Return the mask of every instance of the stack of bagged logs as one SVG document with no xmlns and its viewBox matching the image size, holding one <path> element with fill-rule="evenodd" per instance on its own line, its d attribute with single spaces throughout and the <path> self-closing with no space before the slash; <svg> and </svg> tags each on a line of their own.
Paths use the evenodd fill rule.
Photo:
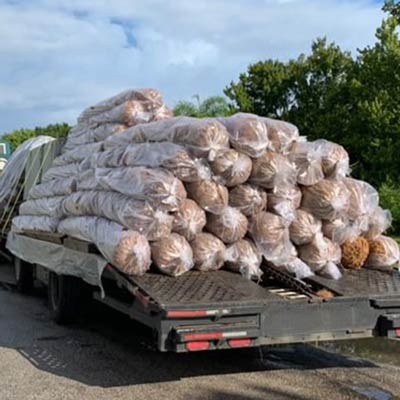
<svg viewBox="0 0 400 400">
<path fill-rule="evenodd" d="M 349 157 L 343 147 L 325 140 L 308 142 L 292 124 L 250 114 L 237 114 L 231 117 L 202 119 L 172 116 L 155 90 L 125 91 L 84 111 L 69 136 L 62 155 L 56 159 L 41 183 L 30 191 L 30 199 L 20 206 L 20 216 L 14 219 L 14 231 L 21 232 L 32 230 L 55 231 L 95 243 L 109 261 L 127 274 L 142 274 L 149 270 L 152 264 L 162 272 L 176 277 L 192 269 L 210 271 L 224 267 L 236 271 L 249 278 L 260 277 L 262 257 L 269 263 L 289 271 L 301 279 L 314 273 L 336 279 L 342 276 L 338 264 L 350 268 L 360 268 L 364 265 L 382 267 L 393 265 L 400 259 L 397 243 L 381 234 L 390 226 L 390 214 L 380 208 L 377 192 L 367 183 L 350 178 Z"/>
</svg>

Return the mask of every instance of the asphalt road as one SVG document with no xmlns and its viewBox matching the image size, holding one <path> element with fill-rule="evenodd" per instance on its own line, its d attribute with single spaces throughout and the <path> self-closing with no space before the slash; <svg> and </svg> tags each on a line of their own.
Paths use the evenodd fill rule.
<svg viewBox="0 0 400 400">
<path fill-rule="evenodd" d="M 23 296 L 4 286 L 0 286 L 0 400 L 56 400 L 60 399 L 83 400 L 168 399 L 215 400 L 230 399 L 234 400 L 289 399 L 301 400 L 312 399 L 336 400 L 345 399 L 373 399 L 379 400 L 400 399 L 400 367 L 333 353 L 311 346 L 301 346 L 271 349 L 254 349 L 188 354 L 162 354 L 148 350 L 146 342 L 148 331 L 122 316 L 101 306 L 92 306 L 87 310 L 85 318 L 78 324 L 69 328 L 57 326 L 49 318 L 44 295 Z M 393 359 L 394 365 L 400 354 L 397 347 Z"/>
</svg>

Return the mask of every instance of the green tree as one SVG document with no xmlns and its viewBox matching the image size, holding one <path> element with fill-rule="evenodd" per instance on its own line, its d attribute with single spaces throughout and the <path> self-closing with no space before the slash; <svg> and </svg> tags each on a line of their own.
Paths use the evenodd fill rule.
<svg viewBox="0 0 400 400">
<path fill-rule="evenodd" d="M 229 115 L 233 112 L 227 101 L 224 97 L 220 96 L 213 96 L 201 101 L 199 95 L 194 96 L 196 102 L 184 101 L 179 101 L 174 109 L 174 114 L 178 116 L 184 116 L 201 117 L 199 118 L 208 117 L 220 117 Z"/>
<path fill-rule="evenodd" d="M 45 127 L 37 127 L 33 129 L 21 129 L 10 132 L 3 135 L 1 139 L 3 141 L 9 142 L 11 146 L 13 151 L 21 144 L 28 139 L 42 135 L 45 135 L 57 138 L 67 136 L 70 130 L 70 126 L 64 122 L 59 124 L 52 124 Z"/>
<path fill-rule="evenodd" d="M 388 1 L 383 9 L 390 14 L 376 31 L 376 44 L 359 51 L 355 58 L 350 53 L 342 51 L 339 46 L 324 39 L 318 39 L 312 44 L 311 53 L 307 56 L 303 54 L 296 59 L 284 63 L 272 60 L 263 61 L 249 66 L 247 72 L 240 75 L 237 82 L 232 82 L 224 91 L 235 109 L 287 120 L 297 125 L 302 133 L 311 139 L 324 138 L 340 143 L 349 151 L 355 176 L 365 179 L 378 186 L 388 179 L 398 182 L 400 173 L 400 158 L 396 156 L 400 145 L 400 43 L 398 34 L 400 2 Z"/>
</svg>

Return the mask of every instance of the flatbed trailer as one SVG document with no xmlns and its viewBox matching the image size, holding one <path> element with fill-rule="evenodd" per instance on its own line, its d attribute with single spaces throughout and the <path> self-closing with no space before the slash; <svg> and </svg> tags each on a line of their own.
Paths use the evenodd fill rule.
<svg viewBox="0 0 400 400">
<path fill-rule="evenodd" d="M 62 141 L 58 140 L 42 146 L 31 153 L 21 180 L 21 187 L 8 216 L 1 221 L 0 250 L 13 274 L 5 275 L 6 264 L 0 264 L 0 281 L 14 282 L 20 291 L 28 291 L 36 280 L 48 287 L 49 308 L 54 320 L 60 323 L 70 322 L 87 301 L 89 296 L 123 313 L 152 329 L 151 342 L 154 348 L 163 351 L 183 352 L 333 340 L 381 337 L 400 340 L 400 274 L 397 269 L 390 273 L 375 270 L 363 269 L 357 271 L 345 270 L 340 280 L 336 281 L 319 277 L 312 277 L 301 281 L 271 265 L 263 264 L 264 275 L 259 282 L 250 281 L 233 272 L 222 270 L 205 273 L 191 270 L 179 277 L 169 277 L 153 271 L 141 276 L 127 276 L 105 261 L 93 244 L 57 234 L 29 233 L 20 236 L 9 232 L 12 213 L 20 202 L 25 199 L 30 188 L 38 181 L 62 147 Z M 56 270 L 50 265 L 43 265 L 44 256 L 35 259 L 23 246 L 17 257 L 6 250 L 6 243 L 10 235 L 31 240 L 29 246 L 39 254 L 50 247 L 49 259 L 57 253 L 63 268 Z M 98 285 L 88 285 L 81 277 L 85 275 L 86 261 L 93 256 L 102 266 Z M 323 288 L 333 293 L 334 298 L 322 298 L 317 294 Z M 71 250 L 75 256 L 63 263 L 62 255 Z"/>
<path fill-rule="evenodd" d="M 190 271 L 180 277 L 170 277 L 153 271 L 141 276 L 127 276 L 108 263 L 102 273 L 101 280 L 104 292 L 93 286 L 85 285 L 84 291 L 81 278 L 56 273 L 39 265 L 33 265 L 15 258 L 19 269 L 19 276 L 23 278 L 27 274 L 30 279 L 38 279 L 48 287 L 50 311 L 57 322 L 69 322 L 88 295 L 112 308 L 149 327 L 153 333 L 151 340 L 152 347 L 160 351 L 182 352 L 250 347 L 269 345 L 381 337 L 400 340 L 400 274 L 397 269 L 390 273 L 376 270 L 364 269 L 356 271 L 347 270 L 339 281 L 315 277 L 300 281 L 285 272 L 275 269 L 272 265 L 263 264 L 264 278 L 258 282 L 250 281 L 235 273 L 224 270 L 210 272 Z M 84 254 L 98 254 L 96 247 L 89 243 L 66 236 L 54 235 L 27 234 L 37 247 L 50 242 L 56 246 L 61 246 Z M 334 298 L 320 298 L 317 293 L 324 288 L 335 294 Z"/>
</svg>

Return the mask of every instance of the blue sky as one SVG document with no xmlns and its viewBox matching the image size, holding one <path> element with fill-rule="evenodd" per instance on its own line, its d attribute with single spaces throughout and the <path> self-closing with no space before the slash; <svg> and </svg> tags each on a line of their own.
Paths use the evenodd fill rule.
<svg viewBox="0 0 400 400">
<path fill-rule="evenodd" d="M 0 134 L 17 128 L 38 126 L 64 121 L 73 124 L 79 112 L 85 107 L 126 88 L 135 87 L 153 87 L 161 90 L 168 104 L 173 107 L 179 99 L 191 99 L 192 95 L 199 94 L 202 98 L 221 93 L 224 87 L 246 69 L 249 63 L 268 58 L 289 59 L 309 50 L 311 41 L 318 36 L 326 36 L 351 52 L 373 43 L 375 30 L 382 20 L 381 1 L 367 0 L 117 0 L 0 0 Z"/>
</svg>

